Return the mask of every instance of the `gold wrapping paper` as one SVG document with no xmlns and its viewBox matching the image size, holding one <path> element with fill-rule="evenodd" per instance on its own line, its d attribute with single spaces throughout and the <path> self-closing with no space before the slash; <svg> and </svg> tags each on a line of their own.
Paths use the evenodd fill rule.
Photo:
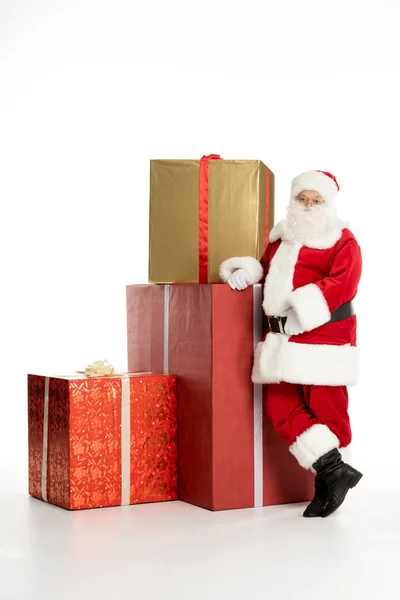
<svg viewBox="0 0 400 600">
<path fill-rule="evenodd" d="M 233 256 L 253 256 L 260 259 L 265 246 L 265 221 L 268 212 L 268 231 L 272 228 L 274 221 L 274 175 L 270 170 L 268 178 L 266 164 L 256 160 L 210 160 L 208 166 L 209 188 L 208 197 L 208 283 L 220 283 L 219 268 L 222 261 Z M 199 224 L 200 160 L 151 160 L 150 165 L 149 265 L 149 283 L 199 283 Z M 269 182 L 269 192 L 268 209 L 266 205 L 266 190 L 267 178 Z"/>
</svg>

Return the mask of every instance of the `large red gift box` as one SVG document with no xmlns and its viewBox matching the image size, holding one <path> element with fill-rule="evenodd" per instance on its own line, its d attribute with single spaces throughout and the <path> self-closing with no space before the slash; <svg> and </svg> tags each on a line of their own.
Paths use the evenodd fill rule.
<svg viewBox="0 0 400 600">
<path fill-rule="evenodd" d="M 108 377 L 62 376 L 50 377 L 28 374 L 29 490 L 32 496 L 70 510 L 171 500 L 177 499 L 177 437 L 176 376 L 152 373 L 129 373 L 125 375 Z"/>
<path fill-rule="evenodd" d="M 262 287 L 258 284 L 238 293 L 225 284 L 193 284 L 151 285 L 132 285 L 127 287 L 128 353 L 128 368 L 177 373 L 178 398 L 179 499 L 212 510 L 242 508 L 310 500 L 313 495 L 313 476 L 301 469 L 283 441 L 276 435 L 265 414 L 263 397 L 268 387 L 251 383 L 251 374 L 254 346 L 262 337 Z"/>
</svg>

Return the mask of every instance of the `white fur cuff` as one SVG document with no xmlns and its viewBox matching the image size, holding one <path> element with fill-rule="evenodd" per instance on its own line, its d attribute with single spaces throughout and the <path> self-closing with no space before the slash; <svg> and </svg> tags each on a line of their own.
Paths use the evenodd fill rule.
<svg viewBox="0 0 400 600">
<path fill-rule="evenodd" d="M 290 452 L 295 456 L 301 467 L 312 471 L 312 465 L 321 457 L 328 452 L 339 447 L 339 440 L 335 434 L 324 424 L 315 424 L 301 434 L 289 448 Z"/>
<path fill-rule="evenodd" d="M 327 302 L 319 287 L 314 284 L 309 284 L 295 290 L 295 291 L 291 293 L 290 301 L 292 306 L 296 311 L 299 320 L 301 325 L 305 331 L 310 331 L 328 322 L 331 316 Z"/>
<path fill-rule="evenodd" d="M 219 273 L 221 280 L 226 283 L 229 278 L 236 269 L 244 269 L 247 274 L 247 284 L 252 285 L 257 283 L 263 278 L 263 269 L 261 263 L 253 257 L 234 257 L 224 261 L 220 266 Z"/>
</svg>

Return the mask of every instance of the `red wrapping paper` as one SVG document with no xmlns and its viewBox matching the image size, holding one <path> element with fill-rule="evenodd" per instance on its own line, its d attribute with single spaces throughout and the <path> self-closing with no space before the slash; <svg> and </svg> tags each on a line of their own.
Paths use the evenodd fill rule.
<svg viewBox="0 0 400 600">
<path fill-rule="evenodd" d="M 254 285 L 239 294 L 223 284 L 175 284 L 170 286 L 160 285 L 133 285 L 127 287 L 128 361 L 129 369 L 170 371 L 178 375 L 178 393 L 179 499 L 212 510 L 255 507 L 257 486 L 261 486 L 262 506 L 310 500 L 313 494 L 313 476 L 301 469 L 283 441 L 277 436 L 264 413 L 263 417 L 262 462 L 262 482 L 256 482 L 254 402 L 255 389 L 251 381 L 251 374 L 254 346 Z"/>
<path fill-rule="evenodd" d="M 36 498 L 45 499 L 44 491 L 48 502 L 72 510 L 120 505 L 122 501 L 122 383 L 120 377 L 96 377 L 75 379 L 58 377 L 48 377 L 48 419 L 47 452 L 43 453 L 45 414 L 45 376 L 29 375 L 28 380 L 29 488 L 29 493 Z M 129 378 L 128 416 L 129 420 L 128 461 L 130 457 L 128 488 L 130 504 L 171 500 L 177 499 L 177 435 L 176 376 L 156 374 L 131 374 Z M 45 474 L 46 484 L 43 488 L 43 466 L 48 460 Z"/>
</svg>

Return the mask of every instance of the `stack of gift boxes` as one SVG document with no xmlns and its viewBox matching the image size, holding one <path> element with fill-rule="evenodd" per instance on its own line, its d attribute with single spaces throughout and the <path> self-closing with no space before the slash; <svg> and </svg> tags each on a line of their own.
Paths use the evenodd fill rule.
<svg viewBox="0 0 400 600">
<path fill-rule="evenodd" d="M 261 161 L 227 160 L 211 155 L 200 160 L 154 160 L 150 162 L 149 284 L 127 286 L 128 374 L 104 377 L 68 376 L 62 377 L 28 376 L 29 434 L 29 482 L 31 495 L 69 509 L 89 508 L 178 499 L 211 510 L 242 508 L 309 500 L 313 494 L 313 481 L 309 473 L 302 470 L 273 430 L 264 413 L 265 387 L 250 382 L 254 347 L 263 334 L 262 285 L 254 285 L 239 293 L 220 281 L 219 264 L 233 256 L 262 256 L 274 218 L 274 175 Z"/>
</svg>

